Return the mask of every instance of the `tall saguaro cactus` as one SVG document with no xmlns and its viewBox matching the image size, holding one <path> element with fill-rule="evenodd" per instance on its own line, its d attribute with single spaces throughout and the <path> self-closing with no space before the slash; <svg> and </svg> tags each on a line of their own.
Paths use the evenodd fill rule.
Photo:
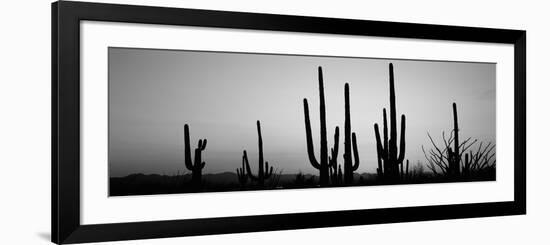
<svg viewBox="0 0 550 245">
<path fill-rule="evenodd" d="M 329 183 L 329 168 L 332 164 L 336 164 L 336 160 L 333 161 L 329 164 L 326 122 L 326 114 L 324 90 L 322 68 L 318 66 L 319 93 L 320 105 L 320 150 L 320 156 L 319 161 L 316 159 L 313 142 L 309 114 L 308 102 L 306 98 L 303 99 L 306 134 L 307 151 L 310 163 L 315 168 L 319 170 L 319 184 L 326 187 Z M 337 144 L 335 144 L 332 153 L 331 159 L 336 159 L 337 157 Z M 335 139 L 338 138 L 338 126 L 335 129 Z M 336 139 L 334 143 L 338 143 Z"/>
<path fill-rule="evenodd" d="M 266 179 L 270 178 L 273 173 L 273 166 L 269 167 L 267 160 L 264 164 L 263 151 L 263 142 L 261 132 L 261 127 L 259 119 L 257 122 L 258 144 L 259 152 L 259 158 L 258 167 L 259 165 L 258 173 L 255 177 L 252 172 L 249 163 L 246 150 L 243 151 L 243 162 L 246 169 L 247 174 L 252 180 L 257 181 L 259 186 L 263 186 Z"/>
<path fill-rule="evenodd" d="M 349 85 L 350 84 L 346 83 L 344 92 L 345 96 L 345 122 L 344 143 L 344 147 L 345 147 L 343 156 L 344 160 L 344 184 L 353 184 L 353 172 L 357 170 L 359 166 L 359 157 L 358 153 L 356 140 L 356 136 L 355 132 L 351 133 L 351 118 L 349 96 Z M 355 161 L 353 163 L 352 155 L 352 150 Z"/>
<path fill-rule="evenodd" d="M 399 181 L 400 177 L 400 165 L 402 165 L 405 157 L 405 130 L 406 120 L 405 115 L 401 115 L 401 132 L 399 150 L 397 146 L 397 127 L 395 95 L 394 76 L 393 65 L 391 62 L 389 65 L 390 101 L 390 135 L 388 140 L 386 109 L 383 109 L 384 138 L 382 142 L 380 136 L 378 124 L 374 124 L 377 145 L 378 165 L 379 166 L 377 170 L 379 176 L 382 179 L 392 182 Z"/>
<path fill-rule="evenodd" d="M 456 103 L 453 103 L 453 109 L 454 127 L 453 131 L 454 135 L 453 139 L 454 147 L 454 151 L 450 146 L 448 149 L 449 173 L 449 176 L 454 177 L 456 177 L 460 175 L 460 166 L 461 156 L 459 146 L 459 137 L 458 120 Z"/>
<path fill-rule="evenodd" d="M 207 139 L 202 139 L 198 141 L 198 145 L 195 151 L 195 156 L 194 161 L 192 161 L 189 131 L 189 127 L 186 123 L 184 126 L 184 133 L 185 155 L 185 165 L 188 170 L 192 171 L 192 185 L 195 187 L 200 187 L 201 183 L 202 175 L 202 170 L 205 166 L 205 162 L 203 161 L 201 156 L 202 152 L 206 149 Z"/>
</svg>

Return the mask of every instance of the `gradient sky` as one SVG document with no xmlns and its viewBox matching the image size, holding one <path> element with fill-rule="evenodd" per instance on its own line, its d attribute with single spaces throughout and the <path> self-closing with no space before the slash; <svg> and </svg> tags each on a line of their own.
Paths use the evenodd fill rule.
<svg viewBox="0 0 550 245">
<path fill-rule="evenodd" d="M 339 163 L 343 163 L 344 83 L 349 82 L 352 123 L 352 130 L 356 132 L 361 164 L 357 172 L 376 172 L 376 150 L 373 123 L 382 123 L 382 109 L 389 106 L 388 63 L 394 63 L 397 113 L 406 115 L 406 157 L 411 163 L 426 162 L 420 146 L 431 147 L 427 132 L 440 141 L 442 130 L 449 132 L 452 128 L 452 103 L 457 102 L 461 138 L 473 137 L 485 141 L 495 142 L 496 128 L 496 65 L 487 63 L 464 63 L 456 62 L 327 57 L 165 50 L 109 48 L 109 176 L 123 176 L 133 173 L 146 173 L 173 174 L 178 171 L 186 171 L 184 163 L 183 125 L 189 123 L 192 147 L 201 138 L 208 138 L 208 144 L 203 156 L 207 164 L 202 173 L 214 173 L 232 171 L 241 166 L 242 150 L 248 151 L 251 166 L 256 172 L 258 159 L 256 120 L 261 120 L 264 148 L 264 159 L 284 173 L 319 173 L 310 165 L 307 155 L 302 98 L 308 98 L 316 155 L 319 156 L 319 104 L 317 67 L 322 65 L 324 74 L 329 146 L 332 146 L 334 126 L 341 127 Z"/>
</svg>

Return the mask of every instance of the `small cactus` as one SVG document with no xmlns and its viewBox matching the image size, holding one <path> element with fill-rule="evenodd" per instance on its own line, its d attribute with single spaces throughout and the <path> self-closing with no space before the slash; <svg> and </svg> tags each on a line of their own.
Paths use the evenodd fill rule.
<svg viewBox="0 0 550 245">
<path fill-rule="evenodd" d="M 185 155 L 185 165 L 188 170 L 192 171 L 192 185 L 197 188 L 200 187 L 202 179 L 202 170 L 205 166 L 205 162 L 203 161 L 201 156 L 202 152 L 206 149 L 207 141 L 206 139 L 202 139 L 198 141 L 197 149 L 196 147 L 195 152 L 195 157 L 193 162 L 192 159 L 190 145 L 189 127 L 186 123 L 184 126 L 184 133 Z"/>
<path fill-rule="evenodd" d="M 270 167 L 266 160 L 264 164 L 263 151 L 263 142 L 261 132 L 261 127 L 259 119 L 257 122 L 258 144 L 259 152 L 259 158 L 258 167 L 259 165 L 258 174 L 255 176 L 252 172 L 249 163 L 246 150 L 243 151 L 243 158 L 242 156 L 244 166 L 246 169 L 247 174 L 252 180 L 257 181 L 259 186 L 263 187 L 265 180 L 271 177 L 273 173 L 273 166 Z"/>
<path fill-rule="evenodd" d="M 236 171 L 238 179 L 239 184 L 243 187 L 247 184 L 248 180 L 248 177 L 246 171 L 245 162 L 243 157 L 242 166 L 241 168 L 237 168 Z"/>
</svg>

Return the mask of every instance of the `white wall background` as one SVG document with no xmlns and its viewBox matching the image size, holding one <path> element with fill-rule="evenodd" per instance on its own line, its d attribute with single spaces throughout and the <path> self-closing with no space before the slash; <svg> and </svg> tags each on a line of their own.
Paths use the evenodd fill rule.
<svg viewBox="0 0 550 245">
<path fill-rule="evenodd" d="M 528 168 L 528 207 L 526 216 L 469 219 L 317 229 L 208 236 L 109 243 L 104 244 L 337 244 L 343 242 L 370 244 L 543 244 L 549 244 L 548 229 L 550 222 L 550 162 L 546 157 L 550 131 L 546 129 L 550 118 L 547 105 L 550 105 L 550 76 L 547 72 L 550 38 L 548 7 L 544 1 L 483 1 L 472 0 L 450 1 L 425 0 L 377 1 L 345 0 L 331 1 L 309 0 L 272 0 L 266 1 L 244 0 L 191 0 L 185 1 L 169 0 L 120 0 L 115 2 L 236 11 L 272 13 L 410 22 L 520 29 L 527 29 L 528 99 L 527 120 Z M 50 1 L 27 0 L 23 1 L 8 1 L 3 4 L 1 17 L 0 88 L 0 193 L 0 244 L 49 244 L 50 223 Z"/>
</svg>

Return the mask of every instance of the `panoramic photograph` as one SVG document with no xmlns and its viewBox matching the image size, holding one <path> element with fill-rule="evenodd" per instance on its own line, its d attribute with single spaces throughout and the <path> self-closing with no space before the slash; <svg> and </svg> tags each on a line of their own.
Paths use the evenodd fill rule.
<svg viewBox="0 0 550 245">
<path fill-rule="evenodd" d="M 109 177 L 109 196 L 120 196 L 209 192 L 278 190 L 302 188 L 321 188 L 411 184 L 441 184 L 455 182 L 496 181 L 496 63 L 490 63 L 299 55 L 110 47 L 108 51 L 109 129 L 108 143 Z"/>
</svg>

